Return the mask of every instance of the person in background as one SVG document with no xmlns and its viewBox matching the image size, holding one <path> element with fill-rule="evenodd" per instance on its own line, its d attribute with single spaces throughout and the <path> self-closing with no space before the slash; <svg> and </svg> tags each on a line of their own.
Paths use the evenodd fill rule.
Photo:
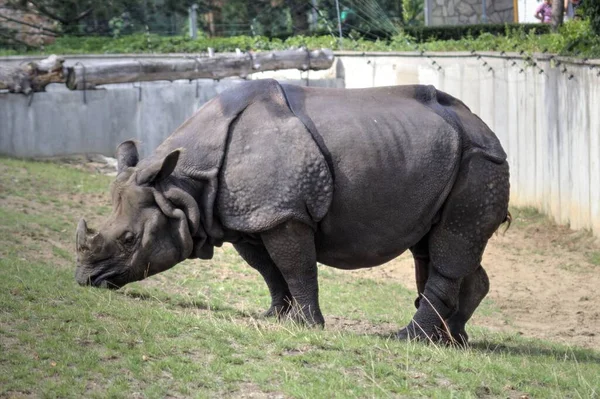
<svg viewBox="0 0 600 399">
<path fill-rule="evenodd" d="M 539 20 L 543 23 L 551 23 L 552 19 L 552 0 L 544 0 L 543 3 L 538 6 L 534 15 L 535 18 Z"/>
<path fill-rule="evenodd" d="M 566 15 L 567 20 L 572 20 L 576 18 L 576 14 L 575 12 L 577 8 L 581 5 L 582 1 L 583 0 L 565 0 L 564 3 L 565 17 Z"/>
</svg>

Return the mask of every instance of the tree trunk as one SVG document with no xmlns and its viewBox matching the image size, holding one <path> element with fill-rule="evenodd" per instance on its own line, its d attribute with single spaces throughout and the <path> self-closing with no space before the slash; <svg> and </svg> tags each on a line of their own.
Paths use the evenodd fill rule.
<svg viewBox="0 0 600 399">
<path fill-rule="evenodd" d="M 308 7 L 306 1 L 288 0 L 287 2 L 289 6 L 292 21 L 293 35 L 305 35 L 309 32 L 308 15 L 307 11 Z"/>
<path fill-rule="evenodd" d="M 552 31 L 557 32 L 559 28 L 563 23 L 564 17 L 564 9 L 565 11 L 563 0 L 554 0 L 552 6 Z"/>
<path fill-rule="evenodd" d="M 64 58 L 52 55 L 46 59 L 35 62 L 31 62 L 22 66 L 14 67 L 4 67 L 0 66 L 0 89 L 7 89 L 11 92 L 28 94 L 33 91 L 45 91 L 45 86 L 51 83 L 59 83 L 65 81 L 63 71 Z"/>
<path fill-rule="evenodd" d="M 212 57 L 172 59 L 107 61 L 84 64 L 79 62 L 75 65 L 63 69 L 64 59 L 53 55 L 47 59 L 17 67 L 0 67 L 0 89 L 7 89 L 11 92 L 28 94 L 33 91 L 44 91 L 46 84 L 65 82 L 70 90 L 89 89 L 105 84 L 163 80 L 196 79 L 206 78 L 213 79 L 221 79 L 226 77 L 239 76 L 243 77 L 256 72 L 286 69 L 321 70 L 331 68 L 335 55 L 329 50 L 293 50 L 253 53 L 225 54 Z"/>
<path fill-rule="evenodd" d="M 104 84 L 146 81 L 189 79 L 189 80 L 202 78 L 217 79 L 234 76 L 245 77 L 252 73 L 264 71 L 285 69 L 318 70 L 327 69 L 332 66 L 334 57 L 330 50 L 287 50 L 283 51 L 253 53 L 231 54 L 212 57 L 156 60 L 131 60 L 90 64 L 85 66 L 80 64 L 67 68 L 67 87 L 73 90 L 88 89 Z"/>
</svg>

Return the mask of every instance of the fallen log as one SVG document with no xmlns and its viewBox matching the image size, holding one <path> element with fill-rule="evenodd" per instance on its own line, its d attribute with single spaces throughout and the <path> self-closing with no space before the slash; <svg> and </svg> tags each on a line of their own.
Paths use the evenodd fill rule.
<svg viewBox="0 0 600 399">
<path fill-rule="evenodd" d="M 26 64 L 15 67 L 8 67 L 0 65 L 0 89 L 7 89 L 11 92 L 28 94 L 34 91 L 44 91 L 46 86 L 51 83 L 59 83 L 65 81 L 63 69 L 64 58 L 53 55 L 43 60 L 30 62 Z"/>
<path fill-rule="evenodd" d="M 66 84 L 69 89 L 73 90 L 90 89 L 100 85 L 115 83 L 128 83 L 132 82 L 165 80 L 170 81 L 181 79 L 199 79 L 203 78 L 216 79 L 235 76 L 245 77 L 252 73 L 285 69 L 318 70 L 327 69 L 332 66 L 334 57 L 332 51 L 323 49 L 310 51 L 306 50 L 291 50 L 257 53 L 246 53 L 215 55 L 214 57 L 206 57 L 154 60 L 134 60 L 114 61 L 84 65 L 80 63 L 67 68 Z"/>
</svg>

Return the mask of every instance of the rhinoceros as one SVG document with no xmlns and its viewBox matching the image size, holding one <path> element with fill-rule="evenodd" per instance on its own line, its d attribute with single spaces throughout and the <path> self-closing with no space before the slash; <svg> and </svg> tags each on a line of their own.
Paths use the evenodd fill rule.
<svg viewBox="0 0 600 399">
<path fill-rule="evenodd" d="M 414 318 L 396 335 L 402 339 L 434 339 L 444 329 L 447 337 L 463 344 L 469 339 L 464 326 L 489 290 L 489 279 L 480 262 L 489 237 L 508 219 L 509 167 L 499 140 L 486 124 L 457 99 L 431 86 L 415 85 L 360 89 L 303 88 L 266 79 L 241 83 L 215 97 L 188 119 L 148 157 L 140 161 L 134 140 L 124 142 L 117 147 L 118 174 L 111 188 L 113 212 L 98 230 L 90 229 L 82 218 L 76 232 L 77 267 L 75 277 L 78 284 L 114 288 L 154 275 L 190 258 L 211 259 L 214 247 L 229 241 L 245 261 L 263 276 L 271 296 L 271 306 L 265 315 L 290 316 L 311 325 L 324 326 L 324 320 L 319 304 L 317 262 L 344 270 L 380 266 L 410 249 L 415 261 L 418 295 Z"/>
</svg>

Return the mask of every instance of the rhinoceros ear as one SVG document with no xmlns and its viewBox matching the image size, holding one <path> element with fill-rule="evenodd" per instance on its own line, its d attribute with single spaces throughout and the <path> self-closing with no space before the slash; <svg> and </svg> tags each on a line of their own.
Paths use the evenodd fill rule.
<svg viewBox="0 0 600 399">
<path fill-rule="evenodd" d="M 122 143 L 117 147 L 117 151 L 116 155 L 117 159 L 117 173 L 120 173 L 124 170 L 129 167 L 135 167 L 139 161 L 139 157 L 135 141 L 129 140 Z"/>
<path fill-rule="evenodd" d="M 164 159 L 154 162 L 145 168 L 139 171 L 136 181 L 139 185 L 152 184 L 156 183 L 168 177 L 174 170 L 177 164 L 180 153 L 179 148 L 166 156 Z"/>
</svg>

